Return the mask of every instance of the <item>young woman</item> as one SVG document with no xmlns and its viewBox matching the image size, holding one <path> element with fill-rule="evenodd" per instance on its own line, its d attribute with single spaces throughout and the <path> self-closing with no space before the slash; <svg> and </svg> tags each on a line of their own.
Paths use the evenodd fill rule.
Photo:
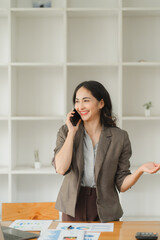
<svg viewBox="0 0 160 240">
<path fill-rule="evenodd" d="M 160 165 L 152 162 L 143 164 L 132 175 L 129 169 L 130 165 L 129 159 L 131 155 L 131 147 L 127 132 L 116 127 L 116 123 L 112 115 L 112 104 L 109 94 L 101 83 L 94 81 L 86 81 L 79 84 L 75 90 L 73 97 L 73 101 L 75 108 L 81 117 L 76 126 L 72 125 L 70 118 L 74 115 L 74 111 L 69 112 L 67 116 L 66 124 L 61 127 L 58 133 L 53 164 L 55 166 L 56 172 L 65 176 L 63 183 L 59 192 L 56 204 L 56 208 L 63 213 L 62 218 L 63 221 L 94 221 L 99 220 L 103 222 L 119 220 L 123 213 L 119 200 L 118 191 L 123 192 L 133 186 L 144 172 L 151 173 L 155 173 L 160 169 Z"/>
</svg>

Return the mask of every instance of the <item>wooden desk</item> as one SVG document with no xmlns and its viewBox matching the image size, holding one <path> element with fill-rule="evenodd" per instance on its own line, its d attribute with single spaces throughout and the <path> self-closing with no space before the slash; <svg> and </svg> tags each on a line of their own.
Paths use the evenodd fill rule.
<svg viewBox="0 0 160 240">
<path fill-rule="evenodd" d="M 160 235 L 160 221 L 127 221 L 123 222 L 113 222 L 114 224 L 114 232 L 105 232 L 100 234 L 99 240 L 135 240 L 135 236 L 136 232 L 141 231 L 156 232 Z M 50 227 L 51 229 L 55 229 L 58 223 L 59 222 L 53 222 Z M 6 226 L 10 225 L 11 222 L 1 222 L 1 224 Z M 159 237 L 158 239 L 160 240 L 160 236 Z"/>
</svg>

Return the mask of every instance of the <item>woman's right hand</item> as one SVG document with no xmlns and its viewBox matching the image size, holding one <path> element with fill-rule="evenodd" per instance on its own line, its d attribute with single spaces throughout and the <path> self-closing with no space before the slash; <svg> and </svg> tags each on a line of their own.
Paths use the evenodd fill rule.
<svg viewBox="0 0 160 240">
<path fill-rule="evenodd" d="M 66 124 L 68 128 L 69 132 L 71 132 L 75 134 L 77 131 L 81 121 L 81 119 L 79 120 L 76 126 L 73 126 L 70 120 L 70 118 L 74 116 L 74 111 L 70 111 L 67 115 L 66 122 Z"/>
</svg>

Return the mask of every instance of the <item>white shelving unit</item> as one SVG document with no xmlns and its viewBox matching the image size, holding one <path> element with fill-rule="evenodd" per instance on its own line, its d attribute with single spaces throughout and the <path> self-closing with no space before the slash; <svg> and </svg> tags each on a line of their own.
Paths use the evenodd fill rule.
<svg viewBox="0 0 160 240">
<path fill-rule="evenodd" d="M 158 145 L 160 141 L 160 109 L 159 105 L 160 99 L 159 91 L 160 85 L 160 53 L 159 49 L 160 35 L 160 0 L 52 0 L 52 8 L 32 8 L 32 0 L 0 0 L 0 110 L 0 203 L 5 202 L 55 201 L 63 178 L 56 174 L 51 164 L 58 129 L 63 124 L 66 114 L 72 107 L 72 93 L 79 82 L 86 80 L 99 80 L 110 92 L 113 104 L 113 112 L 117 117 L 119 126 L 128 131 L 132 143 L 133 153 L 131 160 L 131 166 L 133 170 L 145 162 L 151 161 L 160 162 L 160 151 Z M 129 191 L 120 195 L 124 213 L 123 219 L 133 220 L 134 219 L 157 220 L 160 207 L 158 200 L 159 194 L 158 190 L 159 174 L 152 176 L 145 174 L 140 181 Z M 151 117 L 145 117 L 142 105 L 148 101 L 152 101 Z M 34 168 L 34 150 L 39 150 L 39 155 L 42 166 L 39 170 Z"/>
</svg>

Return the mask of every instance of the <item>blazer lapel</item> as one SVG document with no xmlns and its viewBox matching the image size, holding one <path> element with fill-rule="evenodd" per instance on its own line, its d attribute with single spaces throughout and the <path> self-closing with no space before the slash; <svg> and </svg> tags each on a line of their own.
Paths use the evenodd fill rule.
<svg viewBox="0 0 160 240">
<path fill-rule="evenodd" d="M 84 167 L 84 162 L 83 147 L 83 143 L 84 131 L 83 126 L 84 125 L 80 124 L 79 128 L 75 137 L 76 149 L 76 154 L 77 164 L 80 175 L 82 174 Z"/>
<path fill-rule="evenodd" d="M 101 168 L 106 155 L 108 149 L 111 142 L 111 136 L 112 136 L 110 128 L 105 127 L 103 126 L 101 134 L 99 141 L 98 146 L 96 157 L 95 166 L 95 181 L 97 182 L 100 171 Z"/>
</svg>

